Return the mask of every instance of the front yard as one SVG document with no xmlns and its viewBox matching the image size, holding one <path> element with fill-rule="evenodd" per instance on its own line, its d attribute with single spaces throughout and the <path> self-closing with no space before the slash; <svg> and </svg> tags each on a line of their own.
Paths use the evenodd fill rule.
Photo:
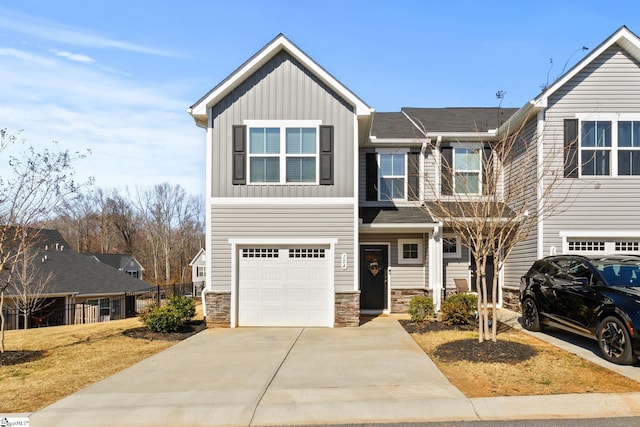
<svg viewBox="0 0 640 427">
<path fill-rule="evenodd" d="M 421 327 L 412 327 L 409 320 L 402 322 L 418 344 L 453 384 L 469 398 L 507 396 L 521 396 L 578 393 L 619 393 L 640 391 L 640 383 L 603 368 L 520 331 L 501 325 L 498 336 L 498 343 L 488 342 L 478 343 L 478 335 L 474 326 L 468 330 L 455 330 L 451 328 L 433 327 L 439 323 L 429 321 Z"/>
<path fill-rule="evenodd" d="M 0 412 L 31 412 L 42 408 L 89 385 L 105 378 L 175 344 L 181 337 L 173 335 L 163 336 L 138 329 L 144 325 L 136 318 L 85 325 L 61 326 L 24 330 L 7 331 L 5 341 L 7 354 L 0 356 L 0 388 L 2 395 L 0 402 Z M 16 351 L 31 350 L 32 361 L 14 364 Z M 202 319 L 202 313 L 199 309 L 194 320 Z"/>
</svg>

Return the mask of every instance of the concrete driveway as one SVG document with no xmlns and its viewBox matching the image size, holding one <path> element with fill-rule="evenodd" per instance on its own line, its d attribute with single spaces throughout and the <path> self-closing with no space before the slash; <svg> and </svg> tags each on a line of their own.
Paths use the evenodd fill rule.
<svg viewBox="0 0 640 427">
<path fill-rule="evenodd" d="M 120 426 L 242 426 L 414 422 L 572 418 L 591 418 L 640 416 L 640 393 L 483 398 L 467 399 L 449 382 L 394 318 L 380 317 L 357 328 L 334 329 L 308 328 L 247 328 L 206 330 L 162 352 L 31 415 L 29 419 L 31 427 Z M 517 316 L 512 315 L 510 320 L 517 326 Z M 588 357 L 591 352 L 585 350 L 582 357 Z M 549 335 L 541 334 L 540 339 L 549 339 Z"/>
<path fill-rule="evenodd" d="M 311 328 L 262 328 L 208 329 L 167 350 L 31 415 L 30 426 L 149 426 L 170 425 L 208 426 L 221 425 L 230 426 L 304 424 L 312 422 L 335 423 L 408 420 L 478 419 L 472 406 L 424 354 L 395 319 L 378 318 L 358 328 L 331 329 Z"/>
</svg>

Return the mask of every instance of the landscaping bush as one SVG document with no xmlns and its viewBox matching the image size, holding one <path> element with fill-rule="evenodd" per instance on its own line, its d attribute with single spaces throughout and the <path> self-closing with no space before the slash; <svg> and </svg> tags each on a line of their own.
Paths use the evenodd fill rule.
<svg viewBox="0 0 640 427">
<path fill-rule="evenodd" d="M 415 296 L 410 300 L 408 312 L 412 321 L 415 322 L 423 322 L 427 317 L 431 318 L 434 316 L 435 312 L 433 300 L 432 298 L 425 296 Z"/>
<path fill-rule="evenodd" d="M 181 316 L 184 322 L 188 321 L 195 316 L 196 304 L 194 300 L 185 296 L 175 296 L 171 297 L 168 304 L 173 307 L 177 309 Z"/>
<path fill-rule="evenodd" d="M 449 325 L 465 325 L 470 323 L 475 320 L 475 314 L 477 310 L 477 295 L 460 293 L 450 296 L 442 302 L 441 309 L 442 322 Z"/>
<path fill-rule="evenodd" d="M 176 331 L 183 323 L 182 313 L 175 307 L 170 305 L 159 307 L 155 307 L 147 314 L 145 322 L 146 326 L 152 331 L 166 333 Z"/>
<path fill-rule="evenodd" d="M 148 315 L 158 306 L 155 304 L 149 304 L 139 309 L 138 313 L 138 317 L 142 322 L 146 323 L 146 322 Z"/>
</svg>

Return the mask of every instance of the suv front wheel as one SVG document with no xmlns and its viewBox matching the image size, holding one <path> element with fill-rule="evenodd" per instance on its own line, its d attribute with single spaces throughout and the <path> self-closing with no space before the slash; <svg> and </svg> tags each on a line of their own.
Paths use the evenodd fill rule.
<svg viewBox="0 0 640 427">
<path fill-rule="evenodd" d="M 530 331 L 538 332 L 542 330 L 539 312 L 535 301 L 529 297 L 524 299 L 522 303 L 522 321 L 524 328 Z"/>
<path fill-rule="evenodd" d="M 597 331 L 597 336 L 598 344 L 604 358 L 610 362 L 623 365 L 633 364 L 634 360 L 629 333 L 621 320 L 614 316 L 607 316 L 599 325 Z"/>
</svg>

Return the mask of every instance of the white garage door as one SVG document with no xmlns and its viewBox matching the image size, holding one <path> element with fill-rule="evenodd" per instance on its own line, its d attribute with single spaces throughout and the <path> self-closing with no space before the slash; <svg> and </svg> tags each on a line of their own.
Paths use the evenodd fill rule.
<svg viewBox="0 0 640 427">
<path fill-rule="evenodd" d="M 261 248 L 239 248 L 238 282 L 238 325 L 243 326 L 333 326 L 333 293 L 331 287 L 329 249 L 317 247 L 309 248 L 292 248 L 265 247 Z"/>
</svg>

